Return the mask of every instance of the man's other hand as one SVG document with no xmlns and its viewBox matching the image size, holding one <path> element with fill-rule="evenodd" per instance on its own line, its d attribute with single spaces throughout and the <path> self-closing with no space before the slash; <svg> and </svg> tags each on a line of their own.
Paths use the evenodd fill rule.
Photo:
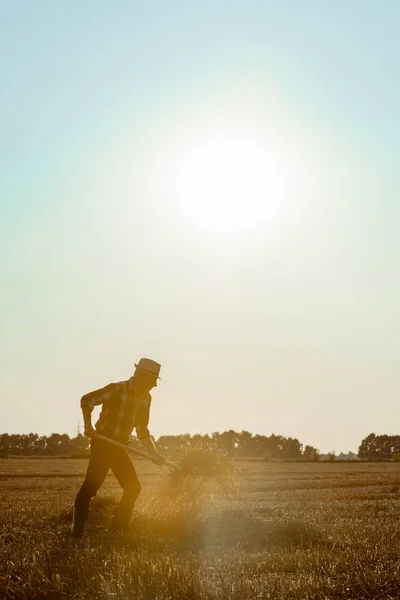
<svg viewBox="0 0 400 600">
<path fill-rule="evenodd" d="M 165 460 L 166 460 L 163 456 L 157 453 L 158 454 L 152 454 L 151 457 L 151 462 L 160 466 L 162 466 L 165 464 Z"/>
<path fill-rule="evenodd" d="M 84 435 L 87 437 L 91 438 L 95 436 L 96 434 L 96 432 L 92 426 L 93 425 L 86 425 L 84 429 Z"/>
</svg>

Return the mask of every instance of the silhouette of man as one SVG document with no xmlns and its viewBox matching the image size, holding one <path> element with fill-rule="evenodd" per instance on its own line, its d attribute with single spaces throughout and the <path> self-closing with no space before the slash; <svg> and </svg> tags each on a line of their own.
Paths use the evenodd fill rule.
<svg viewBox="0 0 400 600">
<path fill-rule="evenodd" d="M 101 389 L 84 395 L 80 401 L 84 420 L 84 434 L 92 439 L 88 466 L 85 480 L 77 494 L 74 506 L 71 534 L 76 538 L 81 537 L 89 511 L 89 504 L 102 484 L 110 468 L 111 468 L 124 492 L 113 521 L 113 528 L 118 531 L 127 529 L 135 502 L 141 490 L 141 486 L 134 467 L 126 451 L 96 438 L 97 433 L 127 445 L 134 427 L 138 437 L 148 453 L 152 455 L 152 462 L 161 466 L 165 461 L 164 457 L 157 452 L 148 428 L 151 399 L 150 390 L 157 386 L 161 364 L 147 358 L 142 358 L 135 366 L 135 372 L 130 379 L 117 383 L 112 383 Z M 91 420 L 93 407 L 102 404 L 102 409 L 94 430 Z"/>
</svg>

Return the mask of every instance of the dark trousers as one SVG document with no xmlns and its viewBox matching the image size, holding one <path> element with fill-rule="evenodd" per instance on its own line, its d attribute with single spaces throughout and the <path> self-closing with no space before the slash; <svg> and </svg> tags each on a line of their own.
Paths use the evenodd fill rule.
<svg viewBox="0 0 400 600">
<path fill-rule="evenodd" d="M 123 490 L 123 495 L 116 514 L 114 523 L 117 528 L 125 528 L 128 526 L 132 511 L 137 498 L 140 494 L 141 486 L 134 467 L 126 451 L 100 440 L 92 439 L 91 444 L 90 457 L 85 480 L 76 497 L 75 504 L 75 517 L 78 519 L 82 530 L 88 515 L 90 501 L 96 494 L 98 490 L 104 481 L 109 469 L 112 470 Z"/>
</svg>

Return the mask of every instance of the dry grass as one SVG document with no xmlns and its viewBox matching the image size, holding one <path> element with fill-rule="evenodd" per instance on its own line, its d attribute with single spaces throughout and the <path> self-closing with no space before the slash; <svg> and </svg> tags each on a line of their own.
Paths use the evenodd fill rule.
<svg viewBox="0 0 400 600">
<path fill-rule="evenodd" d="M 164 478 L 161 469 L 140 460 L 137 464 L 143 490 L 128 534 L 114 535 L 107 529 L 120 494 L 116 481 L 110 475 L 98 497 L 94 499 L 85 538 L 81 544 L 75 544 L 67 537 L 74 495 L 81 482 L 86 461 L 43 461 L 27 465 L 23 461 L 3 460 L 0 464 L 0 476 L 6 472 L 19 476 L 0 481 L 0 598 L 17 599 L 51 598 L 137 600 L 247 600 L 259 598 L 282 599 L 394 599 L 400 597 L 400 525 L 398 517 L 400 506 L 400 464 L 311 464 L 243 463 L 241 476 L 222 470 L 214 477 L 186 478 L 177 484 L 173 477 Z"/>
<path fill-rule="evenodd" d="M 241 481 L 240 470 L 219 451 L 206 445 L 202 444 L 194 448 L 187 450 L 179 459 L 179 464 L 183 467 L 184 471 L 172 470 L 166 473 L 153 503 L 152 509 L 165 514 L 166 509 L 174 511 L 190 510 L 193 514 L 197 514 L 203 507 L 214 503 L 217 499 L 231 497 L 239 493 Z"/>
</svg>

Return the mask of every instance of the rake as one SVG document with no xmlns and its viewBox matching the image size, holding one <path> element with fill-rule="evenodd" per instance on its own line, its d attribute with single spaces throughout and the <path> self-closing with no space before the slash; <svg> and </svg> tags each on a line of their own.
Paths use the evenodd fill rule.
<svg viewBox="0 0 400 600">
<path fill-rule="evenodd" d="M 153 458 L 151 454 L 137 449 L 114 440 L 105 436 L 96 433 L 95 438 L 109 443 L 126 451 L 131 454 L 137 455 L 147 459 L 152 460 Z M 165 459 L 164 465 L 173 469 L 193 475 L 196 475 L 200 474 L 187 469 L 176 463 Z"/>
</svg>

